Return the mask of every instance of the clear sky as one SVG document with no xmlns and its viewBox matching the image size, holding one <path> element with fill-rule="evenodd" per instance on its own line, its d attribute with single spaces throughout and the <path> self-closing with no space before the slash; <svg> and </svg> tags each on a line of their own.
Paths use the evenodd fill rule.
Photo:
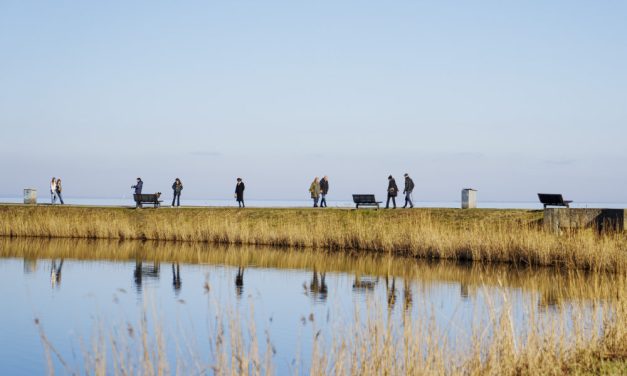
<svg viewBox="0 0 627 376">
<path fill-rule="evenodd" d="M 51 176 L 63 177 L 66 196 L 117 197 L 127 194 L 137 175 L 145 180 L 145 191 L 169 192 L 173 178 L 181 177 L 187 198 L 231 198 L 237 175 L 245 179 L 249 199 L 308 199 L 308 185 L 315 175 L 330 175 L 331 199 L 348 199 L 351 193 L 376 193 L 383 198 L 389 173 L 400 182 L 405 171 L 416 180 L 415 200 L 458 200 L 461 187 L 477 187 L 482 201 L 534 201 L 536 192 L 560 192 L 579 202 L 627 202 L 627 1 L 410 1 L 388 2 L 346 1 L 104 1 L 100 2 L 0 0 L 0 170 L 3 176 L 0 194 L 19 195 L 24 187 L 36 187 L 44 192 Z"/>
</svg>

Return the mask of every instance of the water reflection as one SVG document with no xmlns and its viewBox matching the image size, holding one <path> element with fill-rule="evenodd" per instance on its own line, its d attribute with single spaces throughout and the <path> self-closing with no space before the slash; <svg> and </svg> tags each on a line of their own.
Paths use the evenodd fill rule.
<svg viewBox="0 0 627 376">
<path fill-rule="evenodd" d="M 51 268 L 50 277 L 51 287 L 55 287 L 59 288 L 61 284 L 62 270 L 64 259 L 62 257 L 57 265 L 57 262 L 54 258 L 51 263 Z"/>
<path fill-rule="evenodd" d="M 23 258 L 23 273 L 26 274 L 31 274 L 37 271 L 37 259 L 35 258 Z"/>
<path fill-rule="evenodd" d="M 238 266 L 237 273 L 235 279 L 235 283 L 236 297 L 241 298 L 243 294 L 244 288 L 244 268 L 240 266 Z"/>
<path fill-rule="evenodd" d="M 178 262 L 174 263 L 172 263 L 172 285 L 176 296 L 177 295 L 178 296 L 180 292 L 182 284 L 182 282 L 180 274 L 180 267 Z"/>
<path fill-rule="evenodd" d="M 482 289 L 496 287 L 514 288 L 524 292 L 532 292 L 538 295 L 537 306 L 542 309 L 560 307 L 564 302 L 591 299 L 612 299 L 615 295 L 616 287 L 612 276 L 578 271 L 564 271 L 550 268 L 518 269 L 509 266 L 450 263 L 442 262 L 438 263 L 376 255 L 363 255 L 359 256 L 336 253 L 251 247 L 225 247 L 202 243 L 168 243 L 132 241 L 125 242 L 60 239 L 20 239 L 0 238 L 0 257 L 20 257 L 24 274 L 36 273 L 39 258 L 50 260 L 50 284 L 56 288 L 61 288 L 62 270 L 67 259 L 109 260 L 134 261 L 133 284 L 137 294 L 141 296 L 146 283 L 159 283 L 161 262 L 171 263 L 172 277 L 172 288 L 177 295 L 182 292 L 181 264 L 206 264 L 232 266 L 235 272 L 235 295 L 241 299 L 244 295 L 244 275 L 247 269 L 254 268 L 293 269 L 307 271 L 305 291 L 315 303 L 327 303 L 330 292 L 329 273 L 347 273 L 352 281 L 351 290 L 354 295 L 371 295 L 381 284 L 385 294 L 385 303 L 390 310 L 394 310 L 402 293 L 403 311 L 411 310 L 417 295 L 413 293 L 417 283 L 423 288 L 435 284 L 447 283 L 455 286 L 462 301 L 472 301 Z"/>
<path fill-rule="evenodd" d="M 101 313 L 112 316 L 112 324 L 123 323 L 153 301 L 157 301 L 158 315 L 177 333 L 178 325 L 192 324 L 194 332 L 206 333 L 207 328 L 202 327 L 211 311 L 237 302 L 234 312 L 228 311 L 229 318 L 249 302 L 255 302 L 254 315 L 244 311 L 245 320 L 257 320 L 257 328 L 272 331 L 270 336 L 277 347 L 277 364 L 290 363 L 295 346 L 294 333 L 301 331 L 302 338 L 311 338 L 315 334 L 307 330 L 336 330 L 337 304 L 345 312 L 375 313 L 385 320 L 411 328 L 417 317 L 436 315 L 432 324 L 452 336 L 447 340 L 468 337 L 475 317 L 481 320 L 487 316 L 485 308 L 507 293 L 515 312 L 513 330 L 519 330 L 527 324 L 523 312 L 540 312 L 539 317 L 558 317 L 574 307 L 589 307 L 597 302 L 608 302 L 616 298 L 619 286 L 614 275 L 599 274 L 551 269 L 517 269 L 509 266 L 431 262 L 380 255 L 361 255 L 256 247 L 224 247 L 207 244 L 112 241 L 21 239 L 0 238 L 0 291 L 12 305 L 11 310 L 4 310 L 5 328 L 12 328 L 15 318 L 31 317 L 34 310 L 41 314 L 57 343 L 79 327 L 88 332 L 93 325 L 92 318 Z M 39 335 L 24 336 L 25 329 L 16 327 L 12 335 L 0 336 L 0 347 L 25 354 L 40 345 Z M 160 278 L 160 264 L 165 264 L 164 278 Z M 21 338 L 26 338 L 19 347 L 11 345 Z M 74 304 L 70 310 L 58 301 Z M 64 356 L 71 357 L 72 351 L 63 349 Z M 24 283 L 12 283 L 21 276 Z M 136 290 L 136 294 L 126 294 L 126 290 Z M 289 370 L 281 369 L 278 374 L 287 374 Z M 297 330 L 292 326 L 295 321 L 299 322 Z M 251 298 L 251 285 L 256 292 Z M 81 304 L 87 301 L 97 304 Z"/>
<path fill-rule="evenodd" d="M 327 285 L 325 281 L 326 277 L 326 272 L 322 272 L 318 273 L 315 267 L 313 269 L 311 281 L 309 285 L 309 293 L 313 301 L 322 303 L 326 302 L 328 293 L 328 289 Z"/>
<path fill-rule="evenodd" d="M 144 282 L 150 282 L 151 280 L 157 282 L 160 277 L 160 261 L 153 261 L 147 265 L 144 265 L 144 261 L 140 259 L 136 259 L 133 275 L 136 290 L 139 296 L 141 295 L 143 288 Z"/>
</svg>

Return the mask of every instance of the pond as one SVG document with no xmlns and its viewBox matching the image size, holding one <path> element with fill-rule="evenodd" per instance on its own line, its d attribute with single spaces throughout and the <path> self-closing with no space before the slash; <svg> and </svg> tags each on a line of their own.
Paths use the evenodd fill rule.
<svg viewBox="0 0 627 376">
<path fill-rule="evenodd" d="M 202 364 L 190 368 L 210 370 L 221 355 L 215 345 L 221 329 L 227 332 L 238 326 L 244 334 L 244 347 L 256 342 L 276 374 L 307 373 L 316 352 L 329 351 L 344 329 L 367 317 L 396 325 L 409 325 L 413 322 L 427 323 L 453 351 L 467 351 L 478 332 L 499 330 L 489 324 L 505 309 L 512 313 L 513 332 L 522 338 L 531 321 L 562 322 L 567 334 L 574 323 L 562 320 L 568 311 L 593 312 L 593 308 L 611 299 L 616 288 L 610 276 L 545 269 L 518 269 L 508 266 L 432 262 L 381 255 L 354 255 L 307 250 L 233 246 L 226 247 L 202 243 L 159 243 L 135 241 L 99 241 L 56 239 L 19 239 L 1 238 L 0 243 L 0 292 L 5 303 L 0 311 L 1 332 L 0 339 L 0 375 L 26 375 L 46 373 L 50 363 L 57 372 L 84 372 L 83 367 L 90 368 L 99 343 L 106 348 L 115 347 L 125 335 L 130 343 L 145 330 L 166 359 L 172 372 L 181 370 L 180 358 Z M 103 362 L 115 362 L 114 357 L 108 356 Z"/>
</svg>

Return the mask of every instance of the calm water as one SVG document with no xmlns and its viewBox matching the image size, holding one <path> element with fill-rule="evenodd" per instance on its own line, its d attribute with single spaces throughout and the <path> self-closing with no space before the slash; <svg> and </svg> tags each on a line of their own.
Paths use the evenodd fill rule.
<svg viewBox="0 0 627 376">
<path fill-rule="evenodd" d="M 266 330 L 275 349 L 273 363 L 278 374 L 305 370 L 315 330 L 330 338 L 336 326 L 350 324 L 355 315 L 374 314 L 396 322 L 432 317 L 439 330 L 452 342 L 467 343 L 474 327 L 488 320 L 489 305 L 500 311 L 505 296 L 512 306 L 517 330 L 522 331 L 531 311 L 540 317 L 558 316 L 574 307 L 589 306 L 612 295 L 611 279 L 596 275 L 557 272 L 551 269 L 517 270 L 509 268 L 423 262 L 412 260 L 373 256 L 358 257 L 281 249 L 228 247 L 206 245 L 140 242 L 0 239 L 0 290 L 4 303 L 0 315 L 0 375 L 28 375 L 45 373 L 47 368 L 41 338 L 34 320 L 40 320 L 47 339 L 72 367 L 81 367 L 84 352 L 99 329 L 107 333 L 118 330 L 124 335 L 130 325 L 136 328 L 142 312 L 148 312 L 149 321 L 159 323 L 166 338 L 166 349 L 172 365 L 183 342 L 190 342 L 203 360 L 211 364 L 210 338 L 215 337 L 215 317 L 219 316 L 238 321 L 244 329 L 254 322 L 263 349 Z M 60 361 L 54 359 L 56 370 L 65 373 Z"/>
</svg>

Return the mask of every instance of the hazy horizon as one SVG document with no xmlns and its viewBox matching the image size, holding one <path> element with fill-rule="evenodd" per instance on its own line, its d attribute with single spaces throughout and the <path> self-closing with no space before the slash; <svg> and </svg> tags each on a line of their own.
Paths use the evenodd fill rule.
<svg viewBox="0 0 627 376">
<path fill-rule="evenodd" d="M 383 199 L 389 173 L 394 176 L 402 190 L 403 173 L 408 172 L 416 182 L 415 201 L 456 201 L 464 187 L 478 188 L 480 201 L 535 201 L 537 192 L 555 192 L 579 202 L 627 202 L 626 186 L 627 92 L 627 3 L 573 1 L 506 3 L 491 1 L 460 3 L 448 1 L 388 4 L 365 2 L 317 2 L 209 3 L 194 1 L 182 4 L 149 2 L 3 1 L 0 5 L 0 168 L 4 177 L 0 195 L 20 196 L 23 188 L 36 188 L 45 198 L 51 176 L 62 176 L 66 197 L 119 197 L 130 194 L 136 177 L 143 177 L 146 192 L 168 193 L 175 176 L 184 182 L 183 198 L 231 198 L 237 176 L 245 180 L 247 198 L 297 200 L 309 198 L 307 189 L 314 176 L 330 176 L 330 200 L 347 200 L 352 193 L 375 193 Z"/>
</svg>

